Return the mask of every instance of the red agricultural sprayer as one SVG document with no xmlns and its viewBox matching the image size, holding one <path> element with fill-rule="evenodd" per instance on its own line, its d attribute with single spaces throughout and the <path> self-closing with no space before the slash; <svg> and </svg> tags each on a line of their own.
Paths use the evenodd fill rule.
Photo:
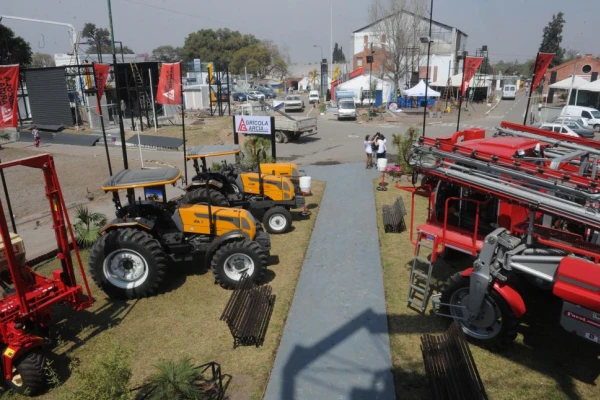
<svg viewBox="0 0 600 400">
<path fill-rule="evenodd" d="M 526 306 L 520 294 L 511 283 L 514 278 L 524 278 L 537 285 L 547 288 L 563 301 L 560 323 L 566 330 L 600 344 L 600 187 L 600 144 L 590 140 L 570 137 L 516 124 L 503 123 L 493 138 L 485 138 L 485 131 L 477 129 L 464 130 L 445 138 L 421 138 L 411 151 L 410 163 L 423 178 L 419 187 L 400 187 L 413 193 L 410 233 L 415 249 L 408 300 L 410 306 L 424 311 L 431 297 L 435 313 L 458 320 L 465 333 L 473 340 L 485 344 L 501 345 L 509 343 L 516 337 L 519 320 L 526 312 Z M 430 282 L 434 261 L 446 249 L 453 249 L 476 257 L 472 267 L 454 275 L 447 281 L 440 293 L 430 296 Z M 429 198 L 428 218 L 425 223 L 414 228 L 414 195 L 423 195 Z M 421 256 L 423 246 L 431 249 L 431 258 Z"/>
</svg>

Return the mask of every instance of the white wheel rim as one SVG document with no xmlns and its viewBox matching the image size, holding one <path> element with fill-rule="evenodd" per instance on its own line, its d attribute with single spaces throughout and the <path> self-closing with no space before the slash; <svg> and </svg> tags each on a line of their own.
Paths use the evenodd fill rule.
<svg viewBox="0 0 600 400">
<path fill-rule="evenodd" d="M 12 377 L 11 381 L 13 385 L 17 387 L 21 387 L 23 385 L 23 381 L 22 376 L 17 370 L 14 366 L 12 369 Z"/>
<path fill-rule="evenodd" d="M 127 250 L 116 250 L 109 254 L 105 259 L 103 265 L 103 271 L 106 278 L 112 285 L 124 289 L 129 289 L 137 287 L 143 284 L 147 279 L 149 271 L 146 259 L 137 252 L 129 249 Z"/>
<path fill-rule="evenodd" d="M 251 257 L 245 254 L 241 253 L 237 253 L 230 256 L 225 260 L 224 267 L 224 271 L 227 277 L 235 281 L 239 281 L 244 273 L 248 274 L 248 276 L 252 276 L 254 273 L 254 262 Z"/>
<path fill-rule="evenodd" d="M 286 223 L 287 222 L 285 217 L 281 214 L 275 214 L 270 216 L 268 223 L 271 229 L 275 231 L 281 231 L 285 229 Z"/>
<path fill-rule="evenodd" d="M 463 331 L 468 335 L 476 339 L 491 339 L 498 335 L 502 327 L 503 323 L 501 313 L 499 307 L 489 295 L 486 295 L 483 302 L 481 312 L 475 319 L 468 321 L 460 320 Z M 466 306 L 468 302 L 469 292 L 469 288 L 461 288 L 451 295 L 450 304 Z M 463 318 L 467 317 L 467 310 L 450 307 L 451 314 Z"/>
</svg>

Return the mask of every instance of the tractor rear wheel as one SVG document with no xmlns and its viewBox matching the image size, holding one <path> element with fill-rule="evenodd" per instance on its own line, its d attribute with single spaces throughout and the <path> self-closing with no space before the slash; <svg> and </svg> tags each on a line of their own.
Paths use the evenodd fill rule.
<svg viewBox="0 0 600 400">
<path fill-rule="evenodd" d="M 519 321 L 512 311 L 507 302 L 494 289 L 485 295 L 480 315 L 475 319 L 470 321 L 458 320 L 464 333 L 470 341 L 488 348 L 502 348 L 511 344 L 517 336 Z M 460 271 L 450 277 L 442 289 L 440 303 L 458 306 L 466 306 L 470 289 L 470 278 L 462 276 Z M 440 310 L 441 314 L 452 315 L 458 317 L 466 316 L 466 310 L 456 307 L 442 306 Z"/>
<path fill-rule="evenodd" d="M 122 299 L 132 299 L 152 296 L 163 282 L 168 268 L 167 257 L 160 243 L 152 236 L 146 232 L 129 228 L 124 228 L 111 231 L 100 238 L 91 249 L 89 255 L 89 272 L 95 283 L 110 297 Z"/>
<path fill-rule="evenodd" d="M 237 284 L 245 272 L 253 282 L 260 282 L 266 271 L 268 256 L 266 252 L 256 242 L 245 239 L 228 242 L 219 248 L 214 254 L 211 261 L 211 269 L 214 275 L 216 282 L 226 289 L 233 289 Z"/>
<path fill-rule="evenodd" d="M 269 208 L 264 214 L 263 219 L 263 224 L 268 232 L 274 234 L 284 233 L 290 230 L 292 223 L 292 216 L 290 212 L 283 207 L 277 207 Z"/>
<path fill-rule="evenodd" d="M 5 381 L 7 386 L 14 391 L 20 394 L 29 395 L 36 395 L 46 389 L 48 383 L 45 370 L 46 366 L 46 360 L 44 355 L 39 349 L 35 349 L 28 352 L 16 360 L 13 364 L 12 379 Z"/>
<path fill-rule="evenodd" d="M 191 191 L 185 194 L 180 200 L 180 204 L 208 204 L 206 193 L 206 190 L 203 188 L 199 188 Z M 209 194 L 211 205 L 223 207 L 227 207 L 230 205 L 228 200 L 220 191 L 214 190 L 209 190 Z"/>
</svg>

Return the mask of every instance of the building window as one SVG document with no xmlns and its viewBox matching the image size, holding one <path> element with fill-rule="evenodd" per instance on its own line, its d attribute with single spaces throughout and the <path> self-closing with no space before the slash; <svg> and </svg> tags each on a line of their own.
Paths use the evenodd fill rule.
<svg viewBox="0 0 600 400">
<path fill-rule="evenodd" d="M 358 57 L 357 60 L 357 65 L 358 67 L 362 67 L 363 65 L 363 59 L 362 57 Z"/>
<path fill-rule="evenodd" d="M 587 64 L 582 67 L 582 72 L 586 74 L 591 72 L 592 70 L 592 69 L 591 65 Z"/>
<path fill-rule="evenodd" d="M 364 35 L 364 43 L 365 45 L 368 44 L 368 35 Z"/>
</svg>

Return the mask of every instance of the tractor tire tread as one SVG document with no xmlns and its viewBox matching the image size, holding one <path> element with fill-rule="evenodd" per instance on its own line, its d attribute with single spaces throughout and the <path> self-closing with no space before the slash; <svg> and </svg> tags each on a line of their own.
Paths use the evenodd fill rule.
<svg viewBox="0 0 600 400">
<path fill-rule="evenodd" d="M 256 284 L 262 281 L 266 272 L 268 261 L 268 255 L 257 242 L 246 239 L 243 240 L 236 240 L 226 242 L 218 248 L 212 256 L 211 265 L 211 270 L 215 278 L 215 282 L 225 289 L 234 289 L 235 285 L 222 278 L 221 274 L 220 261 L 231 251 L 242 249 L 247 249 L 256 255 L 257 260 L 255 260 L 255 270 L 252 279 Z"/>
<path fill-rule="evenodd" d="M 492 350 L 502 350 L 508 347 L 513 343 L 517 336 L 520 323 L 519 319 L 513 314 L 509 306 L 503 298 L 495 291 L 491 291 L 490 295 L 501 310 L 503 327 L 497 336 L 489 340 L 479 340 L 471 337 L 465 333 L 465 335 L 470 342 Z M 456 272 L 442 285 L 440 301 L 442 303 L 449 304 L 452 293 L 469 283 L 469 278 L 461 276 L 461 272 Z M 442 306 L 439 311 L 443 314 L 450 315 L 450 309 L 446 306 Z"/>
<path fill-rule="evenodd" d="M 198 188 L 190 191 L 183 196 L 179 201 L 180 204 L 200 204 L 204 203 L 207 204 L 207 202 L 204 188 Z M 230 206 L 230 204 L 226 197 L 220 192 L 214 189 L 209 191 L 210 200 L 212 206 L 226 207 Z"/>
<path fill-rule="evenodd" d="M 160 243 L 151 235 L 141 230 L 130 228 L 125 228 L 109 232 L 103 235 L 90 250 L 89 257 L 89 269 L 90 275 L 95 284 L 110 296 L 122 299 L 134 299 L 148 297 L 154 295 L 165 279 L 168 268 L 168 259 Z M 128 289 L 123 289 L 113 290 L 104 282 L 102 270 L 94 267 L 98 263 L 103 263 L 105 251 L 106 242 L 110 235 L 116 235 L 116 243 L 132 242 L 146 249 L 152 258 L 155 265 L 154 278 L 151 283 L 142 289 L 138 288 L 134 290 Z"/>
<path fill-rule="evenodd" d="M 285 208 L 280 206 L 276 206 L 266 210 L 263 216 L 263 224 L 268 233 L 274 234 L 278 234 L 285 233 L 289 231 L 292 225 L 292 220 L 293 220 L 291 212 Z M 286 225 L 284 229 L 280 231 L 275 231 L 269 226 L 268 221 L 271 215 L 275 214 L 280 213 L 285 217 L 287 221 Z"/>
<path fill-rule="evenodd" d="M 46 366 L 46 359 L 43 353 L 39 349 L 35 349 L 18 358 L 14 364 L 14 365 L 23 380 L 23 386 L 18 387 L 9 382 L 8 386 L 19 394 L 37 395 L 47 388 L 48 382 L 45 368 Z"/>
</svg>

